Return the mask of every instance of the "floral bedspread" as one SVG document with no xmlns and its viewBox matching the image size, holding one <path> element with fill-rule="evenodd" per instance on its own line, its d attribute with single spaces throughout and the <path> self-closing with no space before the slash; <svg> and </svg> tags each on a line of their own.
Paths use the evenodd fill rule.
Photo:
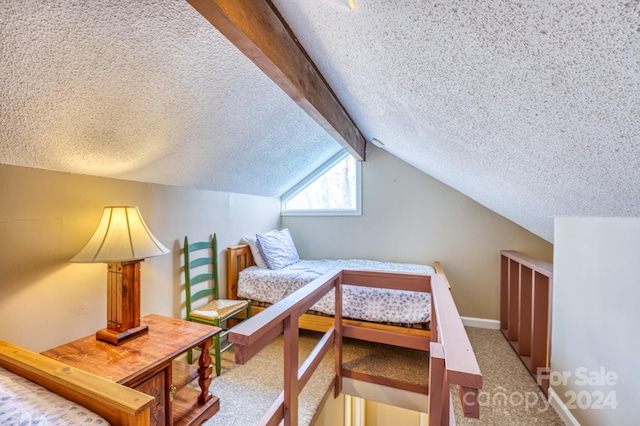
<svg viewBox="0 0 640 426">
<path fill-rule="evenodd" d="M 59 425 L 108 425 L 109 423 L 101 417 L 80 405 L 50 391 L 43 387 L 5 369 L 0 366 L 0 425 L 36 426 Z"/>
<path fill-rule="evenodd" d="M 334 269 L 376 270 L 380 271 L 431 274 L 436 273 L 432 267 L 424 265 L 382 262 L 367 260 L 301 260 L 281 270 L 274 270 L 254 266 L 239 272 L 238 297 L 264 302 L 275 303 L 322 275 Z M 430 322 L 430 297 L 428 293 L 343 285 L 343 317 L 367 321 L 390 323 L 404 323 L 409 324 Z M 332 315 L 335 304 L 334 292 L 329 292 L 310 309 Z"/>
</svg>

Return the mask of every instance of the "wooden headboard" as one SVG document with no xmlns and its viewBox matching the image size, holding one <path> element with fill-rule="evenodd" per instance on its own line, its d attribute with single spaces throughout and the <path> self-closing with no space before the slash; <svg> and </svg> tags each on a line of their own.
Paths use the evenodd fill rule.
<svg viewBox="0 0 640 426">
<path fill-rule="evenodd" d="M 249 244 L 240 245 L 228 247 L 227 252 L 227 299 L 233 300 L 237 299 L 237 288 L 239 272 L 248 267 L 255 265 Z"/>
</svg>

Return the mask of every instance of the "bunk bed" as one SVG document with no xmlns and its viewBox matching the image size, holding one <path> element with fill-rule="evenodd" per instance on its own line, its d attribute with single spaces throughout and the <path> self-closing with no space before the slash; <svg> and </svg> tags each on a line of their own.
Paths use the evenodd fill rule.
<svg viewBox="0 0 640 426">
<path fill-rule="evenodd" d="M 62 363 L 58 361 L 4 341 L 0 341 L 0 408 L 4 417 L 0 417 L 0 424 L 16 416 L 20 422 L 30 419 L 35 424 L 82 424 L 108 424 L 131 426 L 146 426 L 150 424 L 150 408 L 155 398 L 151 396 Z M 34 403 L 29 400 L 28 395 L 36 396 Z M 43 418 L 44 414 L 54 416 L 47 420 Z M 28 407 L 32 407 L 36 411 L 27 411 Z M 15 406 L 8 404 L 13 401 L 17 402 Z M 62 423 L 63 418 L 70 423 Z"/>
</svg>

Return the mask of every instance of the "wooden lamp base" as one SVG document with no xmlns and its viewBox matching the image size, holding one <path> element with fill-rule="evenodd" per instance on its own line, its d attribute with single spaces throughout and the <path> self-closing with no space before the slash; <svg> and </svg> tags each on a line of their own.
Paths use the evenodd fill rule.
<svg viewBox="0 0 640 426">
<path fill-rule="evenodd" d="M 107 342 L 114 345 L 118 345 L 126 341 L 148 333 L 148 326 L 140 324 L 140 260 L 124 262 L 114 262 L 108 264 L 107 321 L 107 328 L 96 331 L 96 339 Z"/>
<path fill-rule="evenodd" d="M 108 329 L 109 328 L 102 329 L 96 332 L 96 339 L 107 342 L 116 346 L 126 341 L 147 333 L 148 333 L 148 325 L 142 325 L 142 326 L 131 328 L 123 332 L 118 332 Z"/>
</svg>

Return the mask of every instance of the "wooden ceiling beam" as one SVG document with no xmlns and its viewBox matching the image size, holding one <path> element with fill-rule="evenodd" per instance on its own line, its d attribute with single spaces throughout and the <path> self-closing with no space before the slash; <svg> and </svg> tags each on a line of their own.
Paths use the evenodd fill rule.
<svg viewBox="0 0 640 426">
<path fill-rule="evenodd" d="M 187 0 L 196 10 L 216 28 L 283 90 L 339 143 L 357 159 L 365 160 L 365 139 L 353 121 L 302 47 L 298 43 L 289 27 L 269 1 L 261 0 Z"/>
</svg>

